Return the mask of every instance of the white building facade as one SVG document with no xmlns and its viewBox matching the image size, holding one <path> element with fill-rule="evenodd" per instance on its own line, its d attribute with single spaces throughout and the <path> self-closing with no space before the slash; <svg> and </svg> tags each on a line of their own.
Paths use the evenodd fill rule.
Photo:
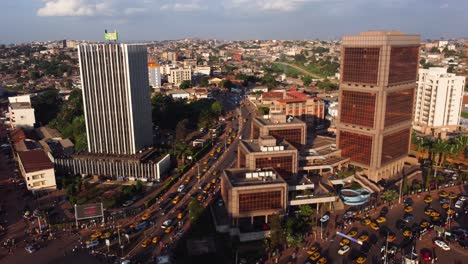
<svg viewBox="0 0 468 264">
<path fill-rule="evenodd" d="M 52 190 L 56 190 L 56 182 L 55 175 L 54 166 L 50 158 L 42 149 L 37 149 L 39 150 L 35 150 L 20 152 L 18 152 L 18 161 L 20 170 L 22 175 L 25 180 L 26 184 L 28 190 L 32 191 L 33 193 L 41 191 Z"/>
<path fill-rule="evenodd" d="M 8 97 L 9 102 L 7 118 L 8 116 L 10 120 L 10 123 L 13 128 L 20 127 L 28 129 L 33 129 L 35 122 L 35 116 L 34 109 L 31 105 L 30 95 L 22 95 L 24 96 Z"/>
<path fill-rule="evenodd" d="M 155 63 L 148 63 L 149 79 L 149 85 L 153 87 L 151 88 L 160 88 L 161 86 L 161 68 L 159 64 Z"/>
<path fill-rule="evenodd" d="M 178 86 L 179 85 L 184 81 L 187 80 L 191 80 L 192 76 L 192 73 L 191 68 L 178 68 L 174 69 L 171 69 L 168 78 L 168 82 Z"/>
<path fill-rule="evenodd" d="M 152 145 L 152 124 L 148 77 L 147 52 L 146 47 L 142 45 L 120 44 L 81 44 L 78 48 L 84 107 L 88 147 L 89 152 L 107 154 L 132 155 L 144 148 Z"/>
<path fill-rule="evenodd" d="M 463 93 L 465 84 L 465 78 L 451 73 L 447 73 L 447 68 L 433 67 L 435 68 L 423 69 L 419 69 L 419 76 L 418 85 L 416 93 L 416 98 L 414 115 L 413 128 L 423 133 L 430 133 L 435 129 L 440 129 L 448 131 L 452 131 L 457 129 L 459 125 L 462 106 Z"/>
</svg>

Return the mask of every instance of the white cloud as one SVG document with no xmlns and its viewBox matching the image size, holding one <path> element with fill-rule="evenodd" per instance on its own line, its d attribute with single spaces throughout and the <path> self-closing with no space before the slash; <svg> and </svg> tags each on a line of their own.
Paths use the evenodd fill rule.
<svg viewBox="0 0 468 264">
<path fill-rule="evenodd" d="M 124 12 L 126 16 L 127 15 L 132 15 L 140 13 L 143 13 L 147 10 L 143 8 L 129 7 L 131 8 L 126 8 Z"/>
<path fill-rule="evenodd" d="M 45 4 L 42 8 L 38 9 L 37 14 L 39 16 L 94 16 L 100 14 L 106 14 L 105 10 L 109 8 L 109 3 L 105 0 L 100 2 L 84 0 L 44 0 Z"/>
<path fill-rule="evenodd" d="M 312 0 L 227 0 L 226 3 L 227 6 L 233 8 L 239 8 L 252 11 L 256 10 L 271 11 L 292 11 L 296 10 L 305 3 Z"/>
<path fill-rule="evenodd" d="M 441 7 L 439 8 L 444 9 L 449 7 L 449 4 L 447 3 L 445 3 L 439 6 Z"/>
<path fill-rule="evenodd" d="M 180 2 L 165 4 L 160 7 L 161 10 L 163 10 L 178 11 L 183 12 L 195 11 L 199 10 L 204 9 L 202 5 L 201 6 L 198 0 L 191 0 L 193 1 L 185 2 Z"/>
</svg>

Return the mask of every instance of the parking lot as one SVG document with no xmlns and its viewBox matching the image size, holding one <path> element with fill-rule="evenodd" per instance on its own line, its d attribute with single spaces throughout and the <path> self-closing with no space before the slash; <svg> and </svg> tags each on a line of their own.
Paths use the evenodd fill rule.
<svg viewBox="0 0 468 264">
<path fill-rule="evenodd" d="M 384 263 L 384 254 L 388 233 L 390 237 L 387 249 L 390 251 L 387 257 L 388 263 L 401 263 L 403 257 L 413 251 L 418 255 L 412 257 L 420 259 L 421 263 L 429 263 L 435 258 L 440 263 L 466 263 L 465 259 L 468 255 L 468 251 L 461 246 L 447 234 L 453 234 L 450 229 L 454 230 L 458 228 L 468 229 L 468 215 L 465 207 L 454 208 L 457 198 L 447 199 L 452 201 L 444 209 L 439 201 L 445 197 L 439 197 L 439 191 L 431 191 L 430 195 L 426 192 L 420 194 L 408 196 L 413 202 L 411 208 L 405 206 L 405 198 L 401 200 L 401 204 L 397 202 L 393 204 L 383 205 L 369 211 L 367 215 L 356 215 L 348 220 L 349 224 L 341 225 L 346 210 L 337 211 L 332 214 L 329 221 L 322 225 L 323 239 L 320 238 L 320 233 L 312 233 L 308 238 L 306 246 L 297 252 L 296 259 L 293 263 L 319 263 L 322 256 L 329 263 Z M 444 250 L 433 242 L 439 236 L 435 230 L 438 220 L 431 217 L 431 213 L 435 216 L 440 213 L 440 218 L 448 233 L 442 233 L 438 239 L 446 242 L 451 250 Z M 467 186 L 460 185 L 443 189 L 448 195 L 452 192 L 458 196 L 466 192 Z M 453 210 L 453 221 L 450 222 L 450 227 L 444 220 L 447 216 L 448 207 Z M 279 263 L 287 263 L 292 260 L 291 255 L 284 253 Z M 354 238 L 343 242 L 344 238 L 336 233 L 350 234 Z M 343 245 L 348 245 L 350 249 L 341 255 L 337 253 Z M 383 219 L 379 219 L 380 223 L 376 222 L 383 208 L 388 211 Z M 430 261 L 423 261 L 423 255 L 430 251 Z M 424 202 L 426 194 L 433 198 L 430 203 Z M 317 247 L 316 254 L 313 247 Z M 429 207 L 435 211 L 427 210 Z M 407 222 L 402 220 L 406 217 Z M 413 217 L 408 217 L 409 213 Z M 285 252 L 293 251 L 290 249 Z"/>
</svg>

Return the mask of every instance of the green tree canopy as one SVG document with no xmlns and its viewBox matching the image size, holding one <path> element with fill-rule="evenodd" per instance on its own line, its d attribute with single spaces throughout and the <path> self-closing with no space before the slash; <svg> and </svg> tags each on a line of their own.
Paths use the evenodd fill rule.
<svg viewBox="0 0 468 264">
<path fill-rule="evenodd" d="M 307 75 L 302 78 L 303 84 L 305 86 L 309 86 L 311 84 L 312 80 L 313 79 L 309 76 Z"/>
<path fill-rule="evenodd" d="M 187 119 L 183 119 L 177 123 L 176 130 L 176 140 L 180 142 L 183 142 L 187 136 L 189 132 L 189 120 Z"/>
<path fill-rule="evenodd" d="M 190 218 L 192 222 L 196 221 L 203 212 L 204 210 L 204 208 L 198 200 L 194 198 L 192 198 L 189 203 L 188 207 L 189 213 Z"/>
<path fill-rule="evenodd" d="M 56 117 L 60 109 L 62 102 L 58 94 L 58 90 L 52 89 L 44 92 L 40 94 L 32 99 L 32 106 L 34 107 L 35 111 L 36 122 L 37 122 L 43 125 L 47 125 L 50 121 Z"/>
<path fill-rule="evenodd" d="M 179 86 L 179 88 L 184 90 L 189 88 L 193 85 L 192 84 L 190 80 L 184 80 L 184 82 L 183 80 Z"/>
<path fill-rule="evenodd" d="M 271 89 L 277 86 L 277 83 L 276 78 L 269 74 L 266 74 L 262 79 L 261 81 L 263 85 L 267 86 L 270 90 Z"/>
<path fill-rule="evenodd" d="M 207 87 L 209 84 L 209 77 L 205 76 L 203 76 L 200 81 L 200 87 Z"/>
</svg>

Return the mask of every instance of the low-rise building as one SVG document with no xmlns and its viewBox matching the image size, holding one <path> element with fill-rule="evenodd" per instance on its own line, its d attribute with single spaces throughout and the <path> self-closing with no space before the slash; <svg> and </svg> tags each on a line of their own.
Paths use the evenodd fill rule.
<svg viewBox="0 0 468 264">
<path fill-rule="evenodd" d="M 295 91 L 290 91 L 285 93 L 283 99 L 275 100 L 271 103 L 270 107 L 270 111 L 275 112 L 280 112 L 286 115 L 291 115 L 296 117 L 302 120 L 311 126 L 315 125 L 315 126 L 323 124 L 325 116 L 325 105 L 324 101 L 319 98 L 310 96 L 301 92 Z"/>
<path fill-rule="evenodd" d="M 251 138 L 254 139 L 258 138 L 262 136 L 272 136 L 279 140 L 285 139 L 290 143 L 297 148 L 300 148 L 306 144 L 307 130 L 307 125 L 302 121 L 292 116 L 287 116 L 281 113 L 277 113 L 271 112 L 268 119 L 258 117 L 254 117 L 251 124 L 252 127 L 251 132 Z"/>
<path fill-rule="evenodd" d="M 292 144 L 285 140 L 278 140 L 272 136 L 262 136 L 258 139 L 250 140 L 241 140 L 238 149 L 237 168 L 247 168 L 252 170 L 257 169 L 270 168 L 270 167 L 274 168 L 281 177 L 287 181 L 294 181 L 296 177 L 298 169 L 298 151 Z"/>
<path fill-rule="evenodd" d="M 273 168 L 265 168 L 262 170 L 253 170 L 245 168 L 238 168 L 234 169 L 229 169 L 224 171 L 221 177 L 221 193 L 231 221 L 231 225 L 235 226 L 239 226 L 239 221 L 243 218 L 249 219 L 252 225 L 255 217 L 261 217 L 262 222 L 267 223 L 269 215 L 275 214 L 279 214 L 285 211 L 287 206 L 288 188 L 287 184 L 277 173 Z"/>
<path fill-rule="evenodd" d="M 31 104 L 30 95 L 22 95 L 24 96 L 9 97 L 8 99 L 9 101 L 8 112 L 7 116 L 9 117 L 12 128 L 20 127 L 30 129 L 34 127 L 35 122 L 35 118 L 34 109 Z"/>
<path fill-rule="evenodd" d="M 55 176 L 54 165 L 49 156 L 41 149 L 36 149 L 38 150 L 22 151 L 18 152 L 18 157 L 19 167 L 22 175 L 26 182 L 27 189 L 35 193 L 40 191 L 51 190 L 56 190 L 56 183 Z"/>
</svg>

